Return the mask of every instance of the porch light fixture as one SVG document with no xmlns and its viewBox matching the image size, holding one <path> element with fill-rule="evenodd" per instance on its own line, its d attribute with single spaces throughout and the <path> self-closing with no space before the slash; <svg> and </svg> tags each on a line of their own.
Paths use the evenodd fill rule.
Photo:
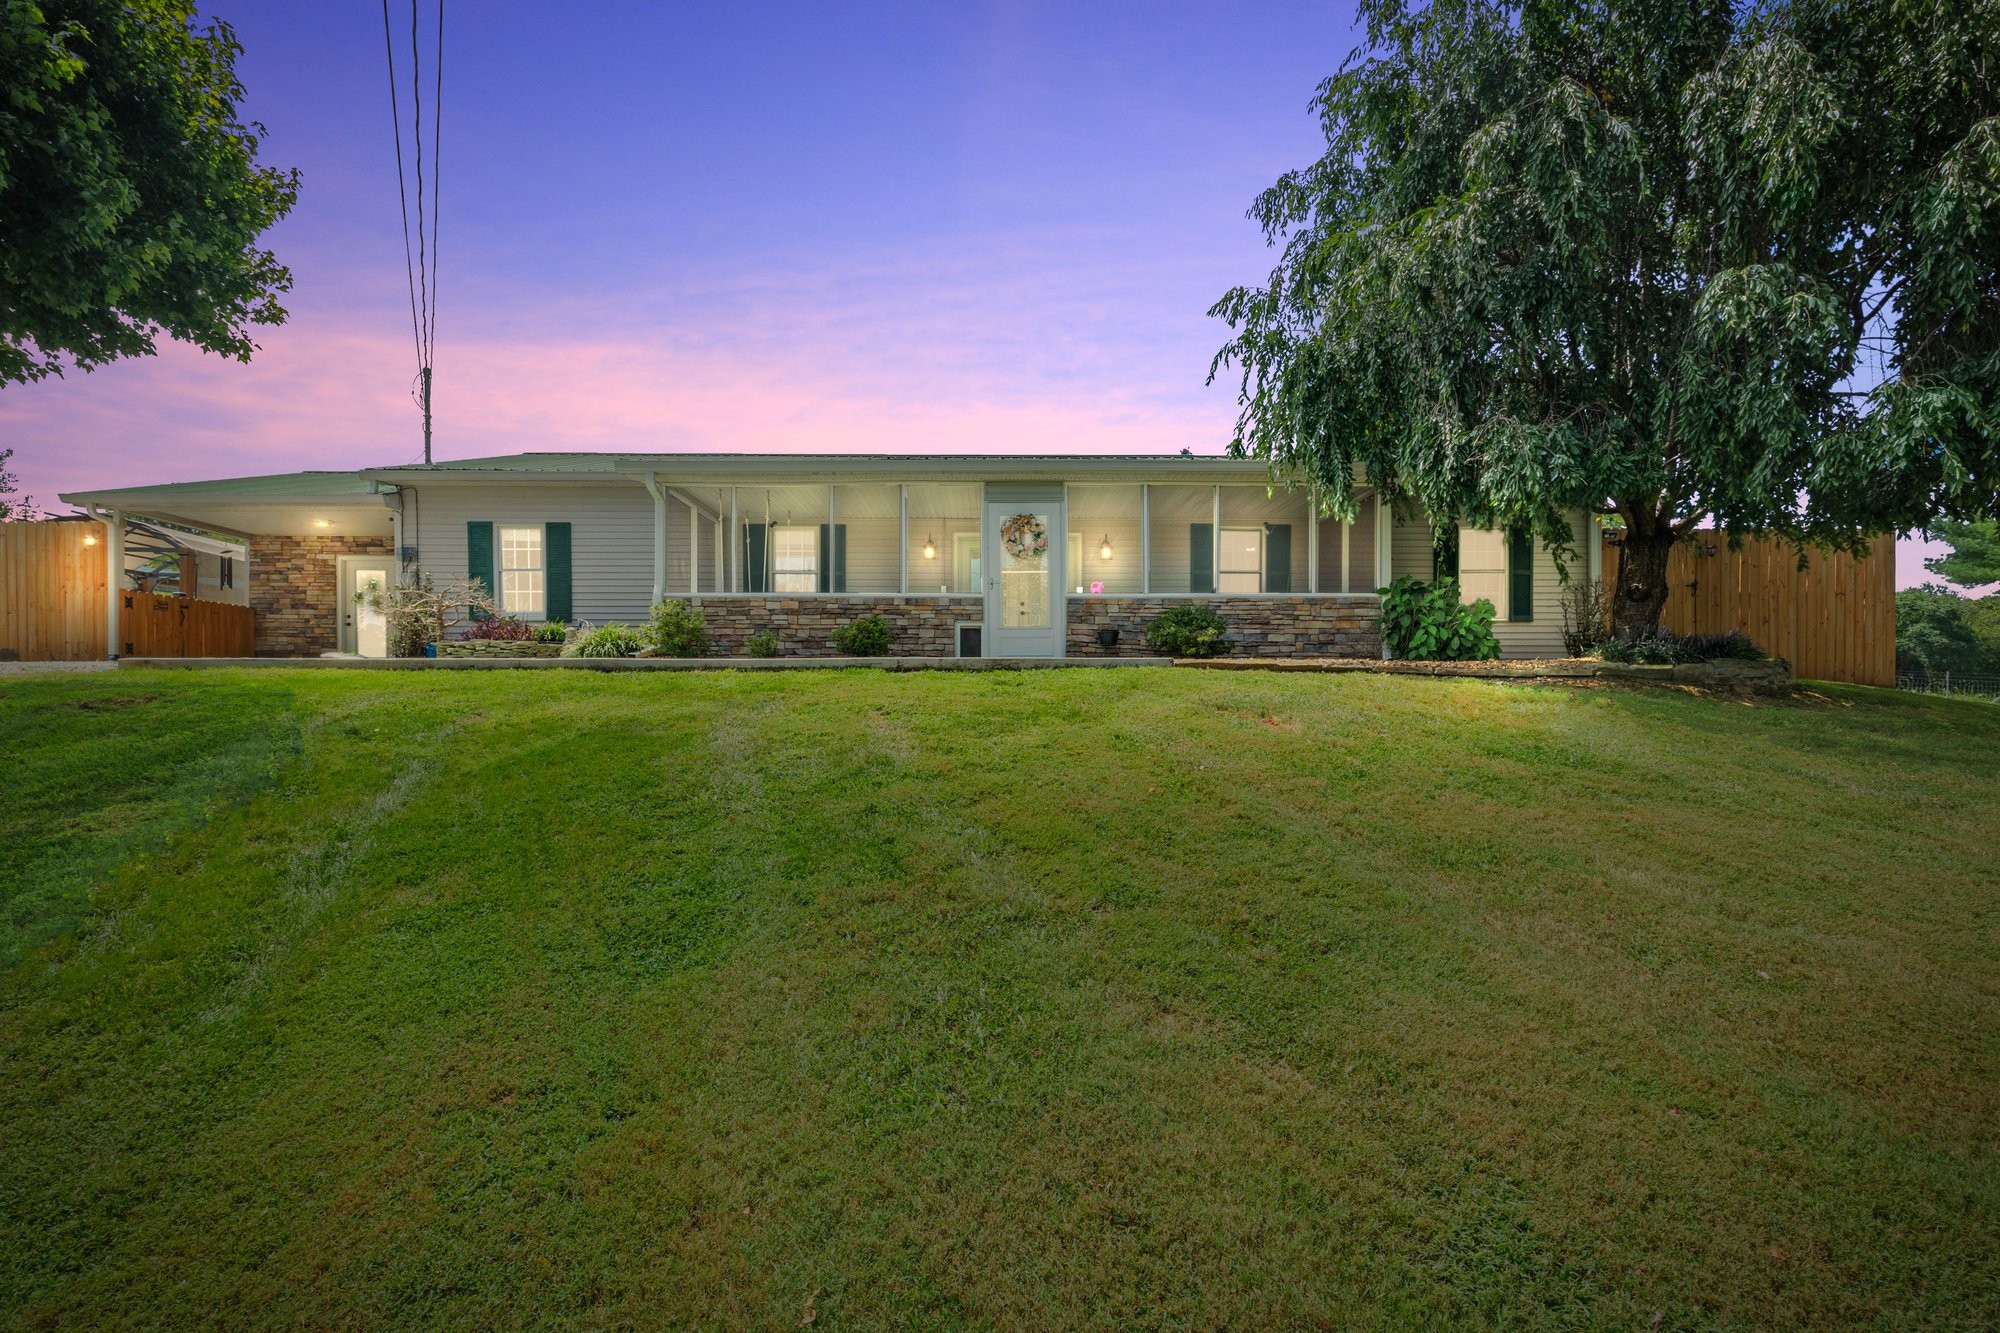
<svg viewBox="0 0 2000 1333">
<path fill-rule="evenodd" d="M 322 518 L 313 520 L 313 526 L 320 529 L 331 528 L 331 521 Z"/>
<path fill-rule="evenodd" d="M 1113 549 L 1107 533 L 1103 538 L 1100 547 L 1099 554 L 1101 559 L 1108 561 L 1113 558 Z"/>
<path fill-rule="evenodd" d="M 97 537 L 93 534 L 86 534 L 83 538 L 83 545 L 87 547 L 97 545 Z"/>
<path fill-rule="evenodd" d="M 935 544 L 931 537 L 927 535 L 922 551 L 923 558 L 927 560 L 935 559 L 937 554 Z"/>
</svg>

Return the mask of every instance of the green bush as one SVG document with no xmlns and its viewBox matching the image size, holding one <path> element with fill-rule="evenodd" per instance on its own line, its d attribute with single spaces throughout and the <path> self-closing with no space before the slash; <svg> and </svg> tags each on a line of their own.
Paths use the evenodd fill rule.
<svg viewBox="0 0 2000 1333">
<path fill-rule="evenodd" d="M 611 623 L 594 629 L 581 626 L 576 626 L 565 644 L 562 655 L 568 657 L 605 658 L 634 656 L 646 645 L 645 639 L 639 630 L 623 624 Z"/>
<path fill-rule="evenodd" d="M 534 627 L 532 637 L 535 642 L 561 644 L 566 642 L 569 635 L 569 626 L 560 619 L 541 622 Z"/>
<path fill-rule="evenodd" d="M 862 657 L 883 656 L 888 654 L 892 639 L 890 627 L 886 619 L 879 615 L 868 615 L 860 618 L 834 631 L 831 637 L 832 645 L 845 656 Z"/>
<path fill-rule="evenodd" d="M 1606 661 L 1633 664 L 1665 665 L 1723 660 L 1762 660 L 1764 655 L 1747 636 L 1733 630 L 1723 634 L 1677 636 L 1666 628 L 1657 628 L 1651 631 L 1608 639 L 1599 646 L 1599 655 Z"/>
<path fill-rule="evenodd" d="M 1430 585 L 1406 575 L 1378 592 L 1383 597 L 1381 622 L 1384 642 L 1391 656 L 1398 659 L 1460 661 L 1497 659 L 1500 647 L 1492 631 L 1494 606 L 1483 598 L 1469 605 L 1462 603 L 1457 580 L 1445 577 Z"/>
<path fill-rule="evenodd" d="M 1201 603 L 1187 603 L 1169 607 L 1149 624 L 1144 633 L 1146 643 L 1157 654 L 1174 657 L 1203 658 L 1219 655 L 1227 651 L 1227 623 L 1212 607 Z"/>
<path fill-rule="evenodd" d="M 772 630 L 766 629 L 750 635 L 745 641 L 745 649 L 749 656 L 757 658 L 776 658 L 779 654 L 779 639 Z"/>
<path fill-rule="evenodd" d="M 711 652 L 711 642 L 706 627 L 704 611 L 677 599 L 665 599 L 653 605 L 647 633 L 648 644 L 658 655 L 679 658 L 705 657 Z"/>
</svg>

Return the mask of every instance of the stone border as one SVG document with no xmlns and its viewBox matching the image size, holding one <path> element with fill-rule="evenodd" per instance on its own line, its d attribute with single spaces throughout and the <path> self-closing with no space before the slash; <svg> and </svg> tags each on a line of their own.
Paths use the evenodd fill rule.
<svg viewBox="0 0 2000 1333">
<path fill-rule="evenodd" d="M 507 659 L 560 657 L 564 644 L 529 640 L 449 640 L 437 644 L 437 655 L 441 658 L 484 658 Z"/>
<path fill-rule="evenodd" d="M 578 670 L 608 672 L 635 671 L 761 671 L 869 669 L 893 672 L 971 672 L 1083 668 L 1167 667 L 1175 664 L 1165 657 L 1076 659 L 1068 658 L 817 657 L 779 658 L 521 658 L 487 657 L 366 659 L 350 657 L 282 659 L 266 658 L 126 658 L 119 659 L 115 666 L 133 669 L 333 669 L 356 670 Z"/>
<path fill-rule="evenodd" d="M 1781 658 L 1758 661 L 1722 661 L 1674 665 L 1621 664 L 1591 659 L 1544 661 L 1435 662 L 1397 660 L 1224 658 L 1177 660 L 1176 665 L 1209 670 L 1291 671 L 1331 673 L 1352 672 L 1433 677 L 1532 681 L 1597 680 L 1634 685 L 1695 687 L 1729 692 L 1779 696 L 1790 694 L 1793 682 L 1791 666 Z"/>
</svg>

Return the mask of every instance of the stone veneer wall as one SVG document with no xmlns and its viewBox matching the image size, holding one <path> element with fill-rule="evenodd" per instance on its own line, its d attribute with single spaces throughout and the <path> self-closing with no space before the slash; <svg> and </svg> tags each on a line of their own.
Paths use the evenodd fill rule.
<svg viewBox="0 0 2000 1333">
<path fill-rule="evenodd" d="M 1209 596 L 1205 597 L 1097 596 L 1068 598 L 1068 655 L 1076 657 L 1143 656 L 1151 653 L 1143 638 L 1148 623 L 1169 606 L 1202 601 L 1218 612 L 1228 624 L 1229 655 L 1253 657 L 1320 657 L 1381 658 L 1380 599 L 1371 595 L 1331 594 L 1306 596 Z M 1120 630 L 1119 642 L 1110 650 L 1100 647 L 1096 635 L 1105 627 Z"/>
<path fill-rule="evenodd" d="M 337 556 L 390 553 L 390 538 L 367 536 L 252 536 L 248 544 L 248 601 L 255 613 L 255 651 L 258 656 L 315 657 L 339 648 Z"/>
<path fill-rule="evenodd" d="M 807 597 L 735 596 L 684 599 L 701 608 L 717 655 L 742 655 L 747 637 L 766 628 L 778 636 L 780 657 L 819 657 L 839 655 L 829 640 L 834 630 L 866 615 L 879 614 L 888 621 L 893 635 L 889 656 L 956 656 L 954 634 L 957 624 L 983 621 L 983 598 L 976 596 L 924 597 L 847 595 Z"/>
</svg>

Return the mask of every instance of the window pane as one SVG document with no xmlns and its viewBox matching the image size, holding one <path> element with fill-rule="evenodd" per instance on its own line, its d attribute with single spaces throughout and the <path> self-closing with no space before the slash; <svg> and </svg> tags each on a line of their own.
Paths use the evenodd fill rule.
<svg viewBox="0 0 2000 1333">
<path fill-rule="evenodd" d="M 818 567 L 819 531 L 818 526 L 787 526 L 774 529 L 772 538 L 774 582 L 773 590 L 782 593 L 813 593 L 819 590 Z"/>
<path fill-rule="evenodd" d="M 981 511 L 983 488 L 976 484 L 914 484 L 908 487 L 909 513 L 909 587 L 912 594 L 978 594 L 984 591 L 981 542 Z"/>
<path fill-rule="evenodd" d="M 508 527 L 501 529 L 501 562 L 503 568 L 541 568 L 542 529 L 538 527 Z"/>
<path fill-rule="evenodd" d="M 511 613 L 541 613 L 545 606 L 543 575 L 538 571 L 508 571 L 501 574 L 502 594 L 502 610 Z"/>
</svg>

